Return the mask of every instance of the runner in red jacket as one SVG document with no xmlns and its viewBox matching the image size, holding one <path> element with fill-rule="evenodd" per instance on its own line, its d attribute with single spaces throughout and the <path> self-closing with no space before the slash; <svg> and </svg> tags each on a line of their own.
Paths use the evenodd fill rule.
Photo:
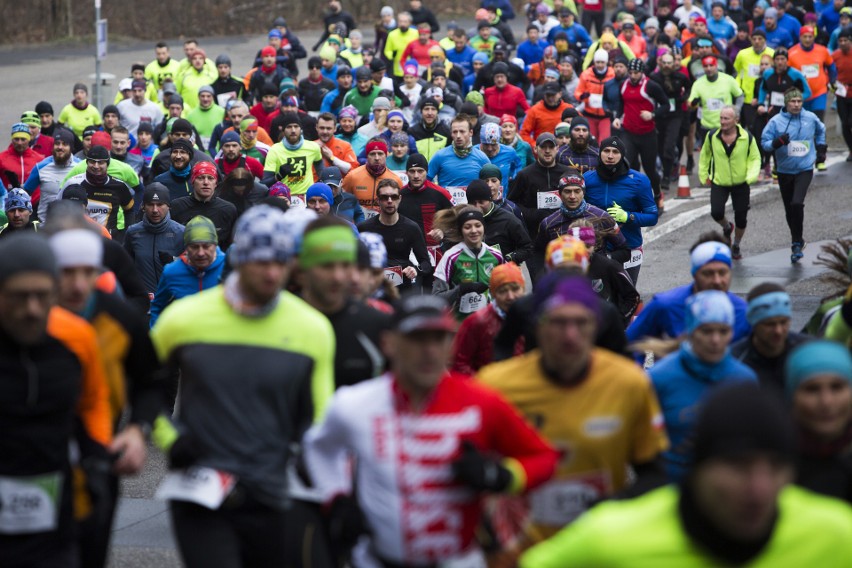
<svg viewBox="0 0 852 568">
<path fill-rule="evenodd" d="M 31 136 L 29 128 L 26 124 L 20 122 L 13 125 L 11 136 L 12 140 L 8 148 L 0 154 L 0 180 L 6 188 L 22 187 L 34 167 L 45 157 L 29 147 Z"/>
</svg>

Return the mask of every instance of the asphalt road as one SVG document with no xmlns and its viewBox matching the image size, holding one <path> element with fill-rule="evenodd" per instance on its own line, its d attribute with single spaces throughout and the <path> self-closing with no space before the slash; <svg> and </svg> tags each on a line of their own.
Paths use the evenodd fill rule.
<svg viewBox="0 0 852 568">
<path fill-rule="evenodd" d="M 743 242 L 744 259 L 735 263 L 733 290 L 743 295 L 756 284 L 767 280 L 785 284 L 794 298 L 794 326 L 799 327 L 807 320 L 821 297 L 834 291 L 835 286 L 828 282 L 821 267 L 814 265 L 820 242 L 852 234 L 852 170 L 852 164 L 844 162 L 846 149 L 831 148 L 829 172 L 816 175 L 806 201 L 805 218 L 805 237 L 809 244 L 804 260 L 794 267 L 789 264 L 789 236 L 777 186 L 759 186 L 754 189 L 747 233 Z M 82 81 L 92 84 L 87 78 L 94 70 L 93 50 L 47 47 L 0 50 L 0 72 L 5 80 L 0 83 L 0 130 L 9 128 L 24 110 L 31 109 L 40 100 L 51 101 L 57 114 L 71 98 L 72 84 Z M 125 479 L 115 527 L 111 566 L 126 568 L 167 568 L 180 565 L 170 533 L 165 504 L 151 499 L 164 470 L 163 457 L 154 450 L 143 476 Z M 655 293 L 690 281 L 688 250 L 699 233 L 719 228 L 709 217 L 709 200 L 706 189 L 695 189 L 691 200 L 668 200 L 666 213 L 655 228 L 646 231 L 645 260 L 638 287 L 646 299 Z M 220 53 L 230 53 L 237 73 L 245 71 L 256 50 L 265 43 L 263 35 L 250 37 L 202 38 L 200 43 L 212 59 Z M 103 71 L 123 78 L 134 61 L 150 61 L 153 57 L 153 43 L 133 43 L 114 48 L 103 65 Z M 298 35 L 309 46 L 317 37 L 316 32 L 307 31 Z M 106 101 L 111 102 L 117 85 L 117 79 L 106 89 Z M 181 42 L 173 40 L 173 55 L 180 59 Z M 830 112 L 828 120 L 830 132 L 834 132 L 835 115 Z M 673 187 L 666 197 L 675 197 Z"/>
</svg>

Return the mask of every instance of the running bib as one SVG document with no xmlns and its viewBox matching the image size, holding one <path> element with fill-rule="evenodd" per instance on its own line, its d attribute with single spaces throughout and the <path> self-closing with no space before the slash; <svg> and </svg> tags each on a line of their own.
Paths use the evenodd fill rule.
<svg viewBox="0 0 852 568">
<path fill-rule="evenodd" d="M 780 92 L 772 92 L 770 96 L 770 105 L 774 107 L 785 107 L 784 94 Z"/>
<path fill-rule="evenodd" d="M 809 65 L 803 65 L 801 69 L 802 74 L 808 79 L 812 79 L 818 77 L 820 73 L 820 64 L 811 64 Z"/>
<path fill-rule="evenodd" d="M 459 311 L 464 314 L 469 314 L 484 308 L 488 301 L 486 295 L 473 292 L 461 296 L 459 300 Z"/>
<path fill-rule="evenodd" d="M 60 499 L 63 477 L 61 471 L 39 475 L 24 477 L 0 477 L 0 534 L 7 535 L 30 534 L 56 530 L 58 526 L 58 504 Z"/>
<path fill-rule="evenodd" d="M 674 112 L 676 109 L 676 103 L 674 98 L 669 98 L 669 110 L 670 112 Z"/>
<path fill-rule="evenodd" d="M 602 108 L 603 98 L 603 94 L 590 94 L 587 105 L 591 108 Z"/>
<path fill-rule="evenodd" d="M 392 173 L 396 174 L 400 179 L 402 183 L 403 186 L 407 185 L 409 181 L 406 171 L 392 170 Z"/>
<path fill-rule="evenodd" d="M 574 475 L 567 479 L 553 480 L 531 494 L 530 500 L 531 506 L 531 518 L 533 522 L 544 525 L 561 527 L 573 521 L 583 513 L 592 505 L 606 495 L 609 485 L 607 475 L 603 471 Z"/>
<path fill-rule="evenodd" d="M 230 92 L 228 93 L 224 93 L 217 95 L 216 100 L 217 98 L 217 104 L 222 107 L 226 109 L 228 102 L 236 98 L 237 92 Z"/>
<path fill-rule="evenodd" d="M 623 264 L 625 269 L 635 267 L 641 265 L 643 260 L 643 251 L 640 247 L 636 249 L 632 249 L 630 259 Z"/>
<path fill-rule="evenodd" d="M 298 208 L 305 208 L 307 207 L 304 195 L 291 195 L 290 203 L 291 207 Z"/>
<path fill-rule="evenodd" d="M 398 266 L 388 267 L 384 268 L 384 278 L 392 284 L 397 287 L 403 284 L 403 280 L 402 267 Z"/>
<path fill-rule="evenodd" d="M 378 212 L 374 210 L 368 209 L 362 207 L 362 209 L 365 215 L 365 218 L 368 219 L 372 218 L 378 215 Z"/>
<path fill-rule="evenodd" d="M 468 204 L 466 192 L 466 187 L 458 186 L 450 186 L 445 189 L 450 193 L 452 199 L 453 205 Z"/>
<path fill-rule="evenodd" d="M 752 78 L 756 78 L 760 77 L 760 65 L 756 64 L 752 64 L 748 65 L 748 76 Z"/>
<path fill-rule="evenodd" d="M 192 502 L 212 510 L 218 509 L 233 489 L 237 480 L 236 476 L 207 467 L 194 466 L 184 470 L 169 472 L 164 478 L 155 495 L 155 499 Z"/>
<path fill-rule="evenodd" d="M 537 192 L 537 209 L 558 209 L 562 203 L 558 194 L 554 190 L 549 192 Z"/>
<path fill-rule="evenodd" d="M 788 156 L 793 157 L 804 157 L 808 155 L 810 150 L 810 143 L 807 141 L 790 141 L 787 147 L 787 152 Z"/>
<path fill-rule="evenodd" d="M 724 105 L 724 100 L 716 98 L 712 98 L 708 99 L 706 107 L 708 111 L 720 111 Z"/>
<path fill-rule="evenodd" d="M 599 4 L 599 0 L 585 0 L 584 5 L 591 6 L 596 6 Z"/>
<path fill-rule="evenodd" d="M 430 246 L 427 245 L 427 251 L 429 255 L 432 266 L 435 267 L 437 263 L 438 259 L 438 252 L 440 249 L 440 245 L 436 245 Z"/>
</svg>

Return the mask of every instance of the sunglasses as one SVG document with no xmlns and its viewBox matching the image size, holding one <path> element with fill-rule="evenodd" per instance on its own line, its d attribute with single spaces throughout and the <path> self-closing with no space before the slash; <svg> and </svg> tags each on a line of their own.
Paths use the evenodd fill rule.
<svg viewBox="0 0 852 568">
<path fill-rule="evenodd" d="M 382 195 L 378 195 L 377 200 L 380 201 L 386 201 L 388 200 L 393 201 L 397 201 L 399 200 L 401 196 L 397 194 L 393 195 L 384 194 Z"/>
</svg>

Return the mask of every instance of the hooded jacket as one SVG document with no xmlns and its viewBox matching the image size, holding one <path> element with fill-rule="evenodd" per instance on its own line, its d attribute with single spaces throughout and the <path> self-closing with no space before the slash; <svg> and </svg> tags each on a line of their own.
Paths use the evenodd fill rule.
<svg viewBox="0 0 852 568">
<path fill-rule="evenodd" d="M 761 137 L 761 147 L 768 152 L 774 152 L 777 172 L 783 174 L 795 174 L 812 170 L 816 161 L 817 149 L 826 145 L 826 131 L 825 126 L 815 114 L 802 108 L 798 115 L 793 115 L 784 110 L 769 120 Z M 789 143 L 774 150 L 773 145 L 773 140 L 786 133 L 789 137 Z"/>
<path fill-rule="evenodd" d="M 133 260 L 136 267 L 144 282 L 147 291 L 152 295 L 157 289 L 159 281 L 164 269 L 164 260 L 179 256 L 184 250 L 183 236 L 185 227 L 171 218 L 169 213 L 160 223 L 154 224 L 145 217 L 139 222 L 129 227 L 125 235 L 124 248 Z"/>
</svg>

